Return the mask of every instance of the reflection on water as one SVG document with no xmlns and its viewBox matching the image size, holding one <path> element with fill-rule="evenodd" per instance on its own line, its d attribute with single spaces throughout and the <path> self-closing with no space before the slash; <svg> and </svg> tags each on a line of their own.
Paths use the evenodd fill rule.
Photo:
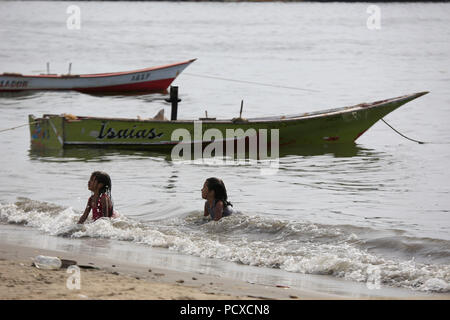
<svg viewBox="0 0 450 320">
<path fill-rule="evenodd" d="M 63 149 L 48 149 L 36 148 L 30 147 L 28 155 L 31 160 L 37 160 L 47 162 L 69 162 L 80 161 L 84 162 L 91 161 L 95 162 L 106 161 L 110 161 L 117 157 L 127 157 L 131 156 L 136 159 L 159 158 L 168 161 L 172 161 L 171 153 L 172 147 L 155 147 L 156 150 L 141 150 L 143 146 L 127 146 L 122 148 L 115 146 L 89 147 L 77 147 L 71 146 Z M 279 154 L 280 158 L 292 156 L 314 156 L 329 155 L 335 158 L 344 158 L 358 156 L 367 156 L 375 154 L 375 150 L 359 146 L 356 144 L 339 144 L 329 145 L 325 144 L 323 145 L 312 145 L 284 147 L 280 149 Z M 236 154 L 234 159 L 238 159 Z M 192 159 L 195 159 L 192 153 Z M 245 158 L 248 159 L 248 153 Z"/>
<path fill-rule="evenodd" d="M 168 94 L 168 90 L 164 89 L 166 90 L 147 92 L 113 92 L 91 93 L 87 93 L 86 91 L 86 94 L 96 97 L 105 97 L 122 98 L 126 98 L 131 97 L 140 99 L 146 101 L 150 102 L 159 100 L 163 100 L 167 95 Z"/>
<path fill-rule="evenodd" d="M 159 158 L 170 161 L 170 152 L 165 153 L 163 152 L 139 150 L 115 148 L 110 147 L 96 148 L 91 148 L 85 147 L 81 148 L 77 147 L 68 147 L 70 148 L 58 149 L 52 149 L 30 148 L 28 155 L 31 160 L 37 160 L 45 162 L 75 162 L 79 161 L 84 162 L 98 162 L 111 161 L 115 158 L 120 157 L 130 157 L 137 159 Z"/>
<path fill-rule="evenodd" d="M 18 100 L 22 100 L 32 98 L 33 98 L 40 93 L 36 91 L 28 90 L 30 91 L 16 91 L 4 92 L 0 92 L 0 101 L 4 99 L 6 100 L 10 99 L 14 101 Z"/>
<path fill-rule="evenodd" d="M 173 170 L 172 175 L 169 177 L 167 185 L 163 186 L 165 188 L 172 191 L 172 192 L 175 191 L 170 189 L 175 189 L 178 182 L 178 180 L 179 176 L 175 173 L 177 173 L 176 170 Z"/>
<path fill-rule="evenodd" d="M 354 143 L 349 144 L 332 144 L 314 145 L 285 147 L 279 150 L 280 157 L 292 156 L 293 155 L 306 156 L 310 156 L 331 155 L 332 157 L 339 158 L 367 155 L 375 150 L 361 147 Z"/>
</svg>

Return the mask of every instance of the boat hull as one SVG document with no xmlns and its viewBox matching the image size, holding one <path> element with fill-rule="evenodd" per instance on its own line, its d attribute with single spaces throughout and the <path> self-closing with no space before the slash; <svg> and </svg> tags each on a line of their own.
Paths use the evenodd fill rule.
<svg viewBox="0 0 450 320">
<path fill-rule="evenodd" d="M 170 149 L 179 142 L 204 144 L 212 141 L 212 136 L 205 136 L 208 129 L 216 129 L 212 132 L 215 140 L 225 143 L 231 140 L 247 140 L 259 132 L 267 132 L 267 142 L 271 143 L 271 129 L 279 129 L 279 144 L 280 148 L 299 145 L 352 143 L 380 119 L 404 104 L 426 93 L 422 92 L 381 101 L 336 109 L 293 116 L 249 119 L 247 121 L 213 120 L 198 122 L 191 120 L 164 121 L 131 119 L 84 117 L 53 115 L 46 115 L 40 119 L 29 115 L 31 141 L 32 147 L 61 148 L 76 146 L 107 147 L 141 149 Z M 185 139 L 187 134 L 191 140 Z M 180 136 L 180 132 L 186 135 Z"/>
<path fill-rule="evenodd" d="M 196 59 L 184 62 L 163 66 L 144 69 L 126 72 L 99 74 L 83 75 L 47 75 L 33 76 L 9 74 L 4 74 L 0 75 L 0 92 L 10 92 L 32 90 L 73 90 L 86 93 L 102 93 L 125 92 L 156 92 L 166 90 L 169 86 L 181 72 Z"/>
</svg>

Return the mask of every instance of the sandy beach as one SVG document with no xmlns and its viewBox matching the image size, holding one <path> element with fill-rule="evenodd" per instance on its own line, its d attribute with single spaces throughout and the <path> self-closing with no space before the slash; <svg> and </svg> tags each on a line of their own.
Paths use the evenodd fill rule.
<svg viewBox="0 0 450 320">
<path fill-rule="evenodd" d="M 72 300 L 112 299 L 155 300 L 232 300 L 265 299 L 300 300 L 323 299 L 354 299 L 354 297 L 319 293 L 282 286 L 269 286 L 195 272 L 179 272 L 167 269 L 120 262 L 93 256 L 1 243 L 0 248 L 0 299 L 5 300 L 15 299 Z M 64 268 L 57 270 L 44 270 L 36 268 L 33 263 L 33 258 L 38 255 L 58 256 L 63 259 L 75 260 L 80 267 L 80 289 L 67 289 L 67 281 L 72 274 Z M 408 299 L 449 299 L 449 295 L 419 295 L 406 297 Z M 380 299 L 391 299 L 391 297 L 376 297 Z M 406 299 L 403 297 L 394 297 L 394 299 Z"/>
<path fill-rule="evenodd" d="M 180 299 L 184 300 L 247 299 L 331 299 L 339 297 L 321 295 L 280 287 L 270 287 L 196 273 L 176 272 L 165 269 L 120 263 L 86 255 L 75 255 L 70 253 L 5 244 L 0 244 L 0 299 L 74 299 L 78 300 L 87 299 L 138 299 L 165 300 Z M 81 289 L 69 290 L 66 285 L 67 280 L 71 275 L 66 269 L 54 270 L 44 270 L 36 268 L 33 264 L 33 257 L 38 255 L 57 256 L 66 259 L 75 260 L 81 267 Z"/>
</svg>

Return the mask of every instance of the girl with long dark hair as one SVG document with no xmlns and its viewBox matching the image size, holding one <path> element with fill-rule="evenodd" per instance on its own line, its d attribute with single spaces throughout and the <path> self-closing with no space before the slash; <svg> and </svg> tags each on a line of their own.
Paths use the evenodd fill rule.
<svg viewBox="0 0 450 320">
<path fill-rule="evenodd" d="M 204 210 L 204 216 L 210 216 L 212 220 L 218 221 L 223 217 L 231 215 L 233 213 L 232 204 L 228 200 L 227 191 L 224 184 L 222 180 L 217 178 L 211 177 L 206 180 L 201 191 L 202 193 L 202 198 L 206 200 Z"/>
<path fill-rule="evenodd" d="M 88 182 L 88 188 L 93 194 L 88 200 L 86 208 L 83 214 L 80 218 L 78 222 L 80 224 L 84 223 L 88 216 L 92 209 L 93 215 L 93 219 L 94 221 L 102 217 L 108 217 L 110 218 L 114 216 L 113 203 L 111 193 L 112 185 L 110 176 L 107 173 L 99 171 L 94 171 L 91 176 Z"/>
</svg>

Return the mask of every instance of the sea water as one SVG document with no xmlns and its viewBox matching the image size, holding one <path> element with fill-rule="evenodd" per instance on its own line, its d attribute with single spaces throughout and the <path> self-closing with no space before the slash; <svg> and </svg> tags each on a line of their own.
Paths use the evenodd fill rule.
<svg viewBox="0 0 450 320">
<path fill-rule="evenodd" d="M 240 101 L 244 99 L 243 117 L 295 114 L 373 101 L 426 90 L 431 93 L 400 108 L 384 119 L 408 136 L 433 143 L 420 145 L 403 139 L 382 123 L 377 123 L 352 146 L 337 148 L 304 148 L 282 155 L 276 175 L 262 175 L 259 165 L 222 165 L 211 163 L 174 163 L 165 155 L 152 152 L 85 149 L 44 152 L 31 150 L 27 126 L 0 133 L 0 222 L 23 225 L 23 233 L 32 228 L 47 234 L 68 238 L 104 238 L 169 250 L 175 253 L 300 274 L 326 275 L 363 283 L 378 277 L 382 286 L 405 288 L 422 292 L 448 292 L 450 288 L 449 146 L 450 136 L 447 123 L 449 118 L 450 54 L 449 4 L 380 4 L 380 30 L 367 28 L 368 4 L 271 3 L 80 3 L 81 29 L 67 29 L 67 2 L 0 2 L 0 72 L 19 72 L 27 74 L 46 72 L 46 62 L 50 61 L 52 73 L 67 73 L 68 62 L 72 62 L 72 74 L 122 71 L 199 58 L 174 81 L 180 88 L 179 119 L 202 118 L 206 109 L 210 117 L 231 118 L 239 115 Z M 163 108 L 170 113 L 165 94 L 130 96 L 94 96 L 71 92 L 41 92 L 33 94 L 1 95 L 0 129 L 26 124 L 28 114 L 39 116 L 45 113 L 108 117 L 151 117 Z M 113 200 L 121 218 L 76 225 L 89 198 L 87 184 L 91 171 L 103 170 L 111 174 Z M 216 222 L 204 223 L 200 190 L 205 179 L 216 175 L 224 180 L 231 201 L 239 213 Z M 272 85 L 268 86 L 206 78 L 205 75 Z"/>
</svg>

